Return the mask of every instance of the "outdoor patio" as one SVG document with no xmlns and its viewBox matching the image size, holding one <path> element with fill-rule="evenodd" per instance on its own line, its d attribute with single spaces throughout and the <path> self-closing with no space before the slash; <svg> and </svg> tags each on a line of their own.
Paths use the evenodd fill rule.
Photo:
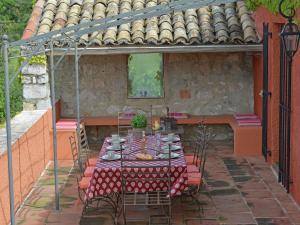
<svg viewBox="0 0 300 225">
<path fill-rule="evenodd" d="M 282 13 L 283 0 L 279 4 L 279 16 L 267 13 L 262 9 L 253 10 L 245 0 L 75 0 L 37 0 L 21 41 L 11 41 L 7 35 L 3 35 L 3 55 L 5 82 L 6 128 L 0 129 L 0 225 L 77 225 L 197 225 L 300 225 L 300 165 L 297 139 L 299 132 L 291 99 L 293 86 L 292 59 L 298 49 L 300 38 L 299 26 L 291 21 L 295 15 L 287 16 Z M 10 115 L 10 83 L 21 74 L 23 93 L 23 111 L 13 119 Z M 16 73 L 9 71 L 12 58 L 26 58 Z M 15 56 L 11 50 L 20 47 L 22 51 Z M 286 37 L 297 34 L 297 38 L 293 41 Z M 290 25 L 296 32 L 285 30 Z"/>
<path fill-rule="evenodd" d="M 203 224 L 207 225 L 224 224 L 232 225 L 236 224 L 283 225 L 300 224 L 300 209 L 290 197 L 282 186 L 278 182 L 271 168 L 262 158 L 252 157 L 248 157 L 238 158 L 233 155 L 232 143 L 224 142 L 214 142 L 210 147 L 208 151 L 207 162 L 205 170 L 205 180 L 207 184 L 205 188 L 199 196 L 200 201 L 203 205 L 203 212 L 201 215 L 194 204 L 189 203 L 189 199 L 174 199 L 172 209 L 173 209 L 172 224 L 177 225 L 185 224 L 189 225 L 196 224 Z M 17 213 L 17 224 L 28 225 L 57 224 L 108 225 L 113 224 L 108 209 L 95 211 L 91 211 L 84 216 L 81 215 L 83 207 L 78 198 L 77 185 L 75 176 L 76 170 L 72 169 L 73 161 L 59 161 L 59 171 L 61 206 L 61 210 L 58 212 L 54 210 L 54 189 L 53 166 L 51 163 L 41 177 L 31 193 Z M 142 216 L 146 213 L 142 207 L 138 212 L 135 210 L 134 214 Z"/>
</svg>

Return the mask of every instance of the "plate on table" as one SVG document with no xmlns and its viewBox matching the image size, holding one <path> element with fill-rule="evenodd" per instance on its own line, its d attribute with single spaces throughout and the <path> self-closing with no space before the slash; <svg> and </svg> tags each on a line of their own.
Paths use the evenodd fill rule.
<svg viewBox="0 0 300 225">
<path fill-rule="evenodd" d="M 121 159 L 121 155 L 119 154 L 114 154 L 113 157 L 111 157 L 108 155 L 104 155 L 100 158 L 107 161 L 112 161 Z"/>
<path fill-rule="evenodd" d="M 126 139 L 124 138 L 119 138 L 118 141 L 119 139 L 120 143 L 122 143 L 126 142 Z M 110 139 L 109 137 L 107 140 L 108 143 L 111 143 L 112 141 L 111 137 Z"/>
<path fill-rule="evenodd" d="M 166 154 L 160 154 L 159 153 L 158 158 L 163 159 L 168 159 L 169 158 L 169 154 L 168 153 Z M 180 155 L 177 153 L 173 153 L 172 151 L 171 155 L 171 159 L 174 159 L 179 157 Z"/>
<path fill-rule="evenodd" d="M 109 151 L 120 151 L 121 150 L 121 146 L 116 147 L 112 145 L 110 145 L 106 147 L 106 150 Z M 122 145 L 122 149 L 123 151 L 126 147 L 127 146 Z"/>
<path fill-rule="evenodd" d="M 171 145 L 171 151 L 174 151 L 181 150 L 181 146 L 177 145 Z M 169 146 L 168 145 L 164 145 L 162 148 L 162 150 L 168 150 L 169 148 Z"/>
<path fill-rule="evenodd" d="M 168 137 L 163 137 L 161 140 L 165 142 L 170 142 L 168 141 L 176 142 L 180 141 L 180 138 L 178 137 L 174 137 L 173 140 L 169 140 Z"/>
</svg>

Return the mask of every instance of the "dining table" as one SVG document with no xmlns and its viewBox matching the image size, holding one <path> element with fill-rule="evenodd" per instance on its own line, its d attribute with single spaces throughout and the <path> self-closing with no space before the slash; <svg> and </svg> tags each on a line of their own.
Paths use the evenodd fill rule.
<svg viewBox="0 0 300 225">
<path fill-rule="evenodd" d="M 109 196 L 112 194 L 121 194 L 122 189 L 121 166 L 121 159 L 111 160 L 105 160 L 105 156 L 107 156 L 108 149 L 111 145 L 111 137 L 106 137 L 99 153 L 98 158 L 89 186 L 86 191 L 85 199 L 88 200 L 103 196 Z M 176 149 L 176 158 L 172 158 L 170 172 L 171 188 L 170 192 L 172 197 L 180 195 L 187 189 L 187 167 L 184 156 L 183 147 L 179 137 L 176 136 L 177 141 L 171 144 L 181 147 Z M 131 182 L 127 188 L 136 192 L 147 192 L 165 190 L 165 183 L 159 183 L 161 182 L 158 178 L 156 182 L 154 178 L 154 181 L 150 183 L 145 183 Z M 145 137 L 147 138 L 147 144 L 148 154 L 153 154 L 153 158 L 156 158 L 155 151 L 151 151 L 157 140 L 154 135 Z M 146 163 L 148 168 L 154 167 L 153 169 L 159 167 L 159 161 L 155 160 L 143 161 L 140 162 L 144 164 Z M 138 149 L 141 144 L 141 139 L 131 141 L 131 149 Z M 142 174 L 142 167 L 138 167 L 136 168 L 132 168 L 133 172 Z M 128 138 L 124 136 L 124 146 L 128 145 Z M 118 155 L 118 150 L 114 152 Z M 161 140 L 162 145 L 165 143 Z M 136 163 L 139 163 L 138 159 Z"/>
</svg>

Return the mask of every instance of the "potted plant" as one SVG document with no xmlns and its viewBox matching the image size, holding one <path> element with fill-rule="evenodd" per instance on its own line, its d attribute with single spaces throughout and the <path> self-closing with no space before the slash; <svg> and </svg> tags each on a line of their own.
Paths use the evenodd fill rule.
<svg viewBox="0 0 300 225">
<path fill-rule="evenodd" d="M 143 136 L 143 132 L 147 126 L 147 119 L 146 115 L 142 114 L 138 114 L 134 116 L 131 121 L 131 124 L 133 128 L 133 134 L 134 138 L 139 139 L 141 139 Z"/>
</svg>

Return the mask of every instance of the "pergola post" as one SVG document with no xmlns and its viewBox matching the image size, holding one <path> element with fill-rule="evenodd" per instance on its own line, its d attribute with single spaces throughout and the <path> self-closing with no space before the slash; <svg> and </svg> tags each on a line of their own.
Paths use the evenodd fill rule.
<svg viewBox="0 0 300 225">
<path fill-rule="evenodd" d="M 81 157 L 80 150 L 81 152 L 80 145 L 80 101 L 79 78 L 79 65 L 78 48 L 78 44 L 79 43 L 75 42 L 75 86 L 76 94 L 75 92 L 76 98 L 76 108 L 77 130 L 77 141 L 79 156 L 79 166 L 81 170 Z"/>
<path fill-rule="evenodd" d="M 8 36 L 4 34 L 3 39 L 3 57 L 4 61 L 5 89 L 5 108 L 6 116 L 5 114 L 6 122 L 6 126 L 7 144 L 8 166 L 9 191 L 10 213 L 10 217 L 11 225 L 15 225 L 15 217 L 14 196 L 14 180 L 13 176 L 12 159 L 12 155 L 11 134 L 11 124 L 10 103 L 10 88 L 9 75 L 8 48 Z"/>
<path fill-rule="evenodd" d="M 59 197 L 59 188 L 58 177 L 58 173 L 57 168 L 58 170 L 57 154 L 57 150 L 56 123 L 56 117 L 55 92 L 55 80 L 54 61 L 53 42 L 52 40 L 50 43 L 51 54 L 50 55 L 50 68 L 51 82 L 50 93 L 51 97 L 52 115 L 53 138 L 53 144 L 54 164 L 54 169 L 55 189 L 55 205 L 56 210 L 59 210 L 60 208 Z"/>
</svg>

